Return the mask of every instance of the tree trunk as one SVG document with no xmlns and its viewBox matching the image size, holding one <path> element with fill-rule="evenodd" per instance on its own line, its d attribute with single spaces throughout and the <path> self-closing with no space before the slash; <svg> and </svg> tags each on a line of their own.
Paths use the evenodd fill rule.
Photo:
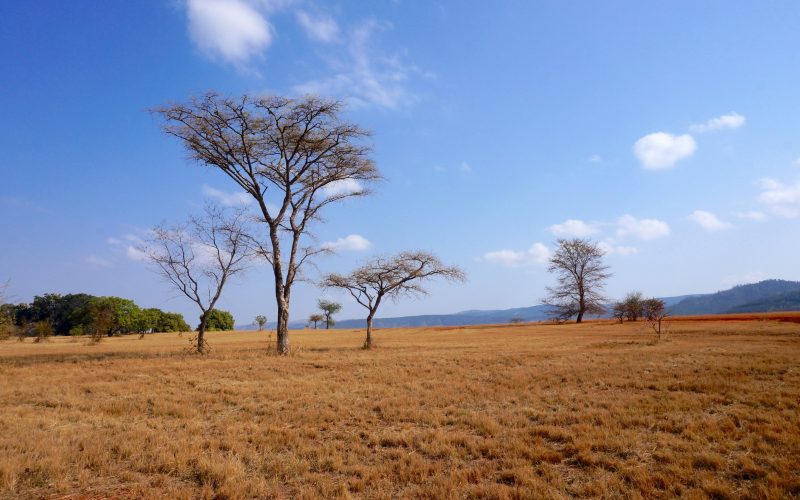
<svg viewBox="0 0 800 500">
<path fill-rule="evenodd" d="M 210 314 L 211 309 L 210 309 L 202 314 L 200 323 L 198 327 L 197 344 L 196 349 L 198 354 L 203 354 L 205 351 L 204 337 L 209 314 Z"/>
<path fill-rule="evenodd" d="M 286 355 L 289 351 L 288 334 L 289 312 L 288 302 L 281 296 L 278 297 L 277 304 L 278 308 L 277 315 L 277 325 L 276 329 L 277 339 L 277 352 L 281 355 Z"/>
<path fill-rule="evenodd" d="M 582 321 L 584 313 L 583 311 L 580 311 L 577 316 L 576 324 L 577 323 L 582 323 Z"/>
<path fill-rule="evenodd" d="M 364 345 L 364 349 L 369 349 L 373 346 L 372 339 L 372 332 L 373 318 L 374 314 L 370 313 L 370 314 L 367 318 L 367 322 L 366 339 Z"/>
</svg>

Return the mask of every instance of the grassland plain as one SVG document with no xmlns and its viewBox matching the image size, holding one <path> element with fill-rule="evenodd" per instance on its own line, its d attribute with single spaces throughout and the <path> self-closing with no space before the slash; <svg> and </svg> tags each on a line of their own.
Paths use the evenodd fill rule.
<svg viewBox="0 0 800 500">
<path fill-rule="evenodd" d="M 507 498 L 613 497 L 780 498 L 800 495 L 800 323 L 737 318 L 671 322 L 667 339 L 655 345 L 644 324 L 531 325 L 378 330 L 376 350 L 361 351 L 362 331 L 308 331 L 291 333 L 296 352 L 287 358 L 266 355 L 268 332 L 211 333 L 212 354 L 202 357 L 184 353 L 189 341 L 174 334 L 114 338 L 97 345 L 61 338 L 41 344 L 0 342 L 0 497 L 128 498 L 356 497 Z"/>
</svg>

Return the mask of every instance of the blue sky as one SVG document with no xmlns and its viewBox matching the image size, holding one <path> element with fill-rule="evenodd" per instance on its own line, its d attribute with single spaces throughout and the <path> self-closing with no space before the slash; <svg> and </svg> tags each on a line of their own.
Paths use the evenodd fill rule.
<svg viewBox="0 0 800 500">
<path fill-rule="evenodd" d="M 800 279 L 797 251 L 800 244 L 800 4 L 793 1 L 549 2 L 317 2 L 297 0 L 169 0 L 128 2 L 4 2 L 0 8 L 0 174 L 0 231 L 3 235 L 0 281 L 8 279 L 17 301 L 47 292 L 129 296 L 142 305 L 181 311 L 193 322 L 197 312 L 163 283 L 129 250 L 150 226 L 182 220 L 209 199 L 236 201 L 236 187 L 221 174 L 188 161 L 178 142 L 164 135 L 149 108 L 211 89 L 227 93 L 325 94 L 347 100 L 347 118 L 373 130 L 376 162 L 386 178 L 373 195 L 332 208 L 314 229 L 320 242 L 340 242 L 338 255 L 318 260 L 319 271 L 345 271 L 372 254 L 419 248 L 436 252 L 444 261 L 462 266 L 470 276 L 467 285 L 433 285 L 430 297 L 383 306 L 382 315 L 441 313 L 477 308 L 504 308 L 537 304 L 550 280 L 544 264 L 558 236 L 587 236 L 604 244 L 614 273 L 606 291 L 612 298 L 633 289 L 660 296 L 716 290 L 765 278 Z M 275 318 L 270 276 L 264 267 L 255 269 L 228 289 L 221 303 L 243 323 L 259 313 Z M 308 316 L 322 291 L 303 283 L 293 294 L 292 319 Z M 362 309 L 341 295 L 344 317 L 361 317 Z"/>
</svg>

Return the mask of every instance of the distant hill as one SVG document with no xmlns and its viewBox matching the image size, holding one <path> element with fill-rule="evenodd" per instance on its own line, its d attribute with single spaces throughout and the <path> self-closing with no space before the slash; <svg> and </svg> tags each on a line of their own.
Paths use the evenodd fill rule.
<svg viewBox="0 0 800 500">
<path fill-rule="evenodd" d="M 666 297 L 662 297 L 668 308 L 671 315 L 700 315 L 742 312 L 762 312 L 800 310 L 800 282 L 780 280 L 767 280 L 757 283 L 737 286 L 730 289 L 710 294 L 697 294 Z M 470 310 L 449 314 L 427 315 L 381 318 L 376 318 L 373 325 L 377 328 L 417 327 L 434 326 L 454 326 L 509 323 L 513 318 L 525 322 L 543 321 L 548 319 L 548 307 L 544 305 L 498 310 Z M 334 328 L 352 329 L 366 327 L 366 320 L 362 318 L 339 320 Z M 290 329 L 302 329 L 306 327 L 306 323 L 302 321 L 294 321 L 289 324 Z M 236 329 L 255 329 L 256 325 L 241 325 Z M 265 327 L 273 330 L 277 325 L 273 321 Z"/>
<path fill-rule="evenodd" d="M 800 290 L 772 296 L 732 308 L 729 312 L 734 313 L 767 312 L 790 311 L 800 311 Z"/>
<path fill-rule="evenodd" d="M 686 298 L 671 306 L 669 312 L 673 315 L 695 315 L 718 314 L 734 312 L 763 312 L 773 310 L 789 310 L 787 309 L 769 309 L 773 300 L 781 301 L 780 296 L 795 292 L 800 292 L 800 282 L 781 280 L 766 280 L 756 283 L 736 286 L 730 289 L 711 294 L 699 295 Z M 747 311 L 737 309 L 747 307 Z"/>
</svg>

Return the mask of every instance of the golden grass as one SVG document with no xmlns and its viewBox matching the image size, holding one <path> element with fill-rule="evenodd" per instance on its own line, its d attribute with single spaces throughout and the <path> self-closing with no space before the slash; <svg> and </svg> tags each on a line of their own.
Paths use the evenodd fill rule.
<svg viewBox="0 0 800 500">
<path fill-rule="evenodd" d="M 205 358 L 183 353 L 188 341 L 173 334 L 117 338 L 92 346 L 60 338 L 43 344 L 0 342 L 0 496 L 9 497 L 71 496 L 75 498 L 121 497 L 220 498 L 261 497 L 479 497 L 491 498 L 630 497 L 788 497 L 800 495 L 800 327 L 776 321 L 673 322 L 668 340 L 655 344 L 643 324 L 532 325 L 453 328 L 378 330 L 376 350 L 359 350 L 364 334 L 353 331 L 292 332 L 293 357 L 266 356 L 267 332 L 210 333 L 213 353 Z"/>
</svg>

